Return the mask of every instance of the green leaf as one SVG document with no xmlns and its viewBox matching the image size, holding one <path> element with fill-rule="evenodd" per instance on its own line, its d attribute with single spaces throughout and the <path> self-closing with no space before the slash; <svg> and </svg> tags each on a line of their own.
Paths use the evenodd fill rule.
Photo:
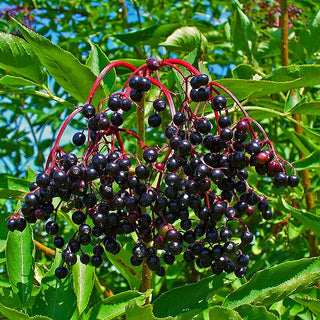
<svg viewBox="0 0 320 320">
<path fill-rule="evenodd" d="M 39 84 L 43 83 L 44 73 L 42 67 L 38 58 L 32 49 L 31 45 L 22 39 L 18 37 L 7 34 L 0 31 L 0 67 L 4 69 L 18 74 Z"/>
<path fill-rule="evenodd" d="M 51 320 L 53 319 L 45 316 L 39 315 L 32 317 L 31 317 L 26 314 L 16 310 L 0 304 L 0 312 L 10 320 Z"/>
<path fill-rule="evenodd" d="M 7 263 L 7 269 L 10 281 L 12 285 L 14 291 L 18 296 L 22 304 L 25 306 L 29 298 L 30 298 L 33 285 L 34 271 L 34 265 L 35 261 L 34 259 L 35 253 L 31 229 L 30 225 L 27 225 L 26 229 L 22 232 L 17 231 L 8 233 L 6 253 Z"/>
<path fill-rule="evenodd" d="M 133 246 L 133 244 L 125 243 L 122 247 L 119 253 L 116 255 L 106 252 L 106 254 L 109 260 L 117 269 L 124 277 L 128 282 L 131 289 L 138 289 L 140 286 L 142 278 L 142 270 L 141 272 L 142 267 L 141 266 L 137 267 L 133 267 L 130 262 L 130 259 L 132 255 L 131 251 Z"/>
<path fill-rule="evenodd" d="M 252 50 L 254 46 L 256 35 L 254 25 L 251 19 L 246 16 L 244 12 L 241 11 L 240 6 L 236 3 L 236 10 L 233 12 L 231 29 L 232 39 L 234 46 L 236 50 L 242 50 L 251 61 L 252 59 Z"/>
<path fill-rule="evenodd" d="M 16 178 L 5 174 L 1 175 L 0 176 L 0 198 L 5 199 L 18 199 L 24 196 L 29 190 L 30 181 L 23 179 Z"/>
<path fill-rule="evenodd" d="M 256 74 L 257 74 L 257 72 L 252 66 L 245 64 L 241 64 L 237 66 L 232 70 L 232 72 L 233 78 L 242 79 L 252 79 L 252 76 Z"/>
<path fill-rule="evenodd" d="M 89 67 L 84 65 L 69 52 L 61 48 L 42 36 L 21 25 L 20 23 L 13 19 L 15 22 L 19 30 L 29 43 L 41 62 L 46 68 L 48 71 L 63 88 L 77 100 L 83 103 L 85 102 L 96 79 L 96 77 Z M 94 104 L 105 98 L 105 94 L 102 86 L 100 85 L 97 90 L 95 96 Z"/>
<path fill-rule="evenodd" d="M 183 51 L 190 52 L 194 50 L 194 48 L 201 46 L 201 51 L 204 52 L 207 46 L 207 40 L 203 34 L 195 27 L 183 27 L 176 30 L 167 38 L 165 42 L 159 44 L 166 47 L 166 48 L 179 50 L 179 51 Z"/>
<path fill-rule="evenodd" d="M 312 115 L 317 115 L 317 117 L 320 113 L 320 102 L 314 101 L 312 102 L 307 102 L 299 103 L 289 110 L 287 111 L 291 113 L 296 113 Z"/>
<path fill-rule="evenodd" d="M 164 293 L 158 298 L 154 302 L 154 314 L 159 317 L 171 316 L 175 316 L 183 312 L 183 311 L 187 311 L 193 308 L 198 308 L 200 303 L 210 294 L 212 294 L 224 286 L 224 281 L 223 277 L 214 276 L 210 276 L 201 280 L 197 283 L 189 284 L 176 288 L 170 290 Z"/>
<path fill-rule="evenodd" d="M 315 144 L 308 136 L 301 134 L 300 134 L 296 132 L 292 129 L 289 129 L 285 131 L 285 133 L 287 136 L 298 149 L 302 151 L 303 154 L 307 155 L 311 153 L 316 150 L 319 150 L 320 146 Z"/>
<path fill-rule="evenodd" d="M 316 150 L 307 157 L 294 162 L 293 165 L 295 166 L 296 170 L 313 169 L 318 169 L 320 166 L 320 150 Z"/>
<path fill-rule="evenodd" d="M 89 55 L 87 62 L 86 60 L 86 65 L 93 71 L 96 76 L 98 76 L 103 69 L 109 64 L 110 64 L 110 61 L 98 45 L 90 41 L 89 42 L 91 47 L 91 51 Z M 111 91 L 114 85 L 116 77 L 116 74 L 115 69 L 111 69 L 105 76 L 103 79 L 103 85 L 107 94 L 111 93 Z"/>
<path fill-rule="evenodd" d="M 77 305 L 80 315 L 81 315 L 87 306 L 90 299 L 90 297 L 94 284 L 94 268 L 89 265 L 85 265 L 81 263 L 76 263 L 72 268 L 73 278 L 74 290 L 77 297 Z"/>
<path fill-rule="evenodd" d="M 299 220 L 305 227 L 310 229 L 318 236 L 320 236 L 320 216 L 314 214 L 310 212 L 306 211 L 302 209 L 297 209 L 288 204 L 283 198 L 282 200 L 283 206 L 289 211 L 291 212 L 292 216 Z"/>
<path fill-rule="evenodd" d="M 240 100 L 250 97 L 257 97 L 264 96 L 297 88 L 306 87 L 311 87 L 320 83 L 320 66 L 316 65 L 302 65 L 298 66 L 282 67 L 276 69 L 266 77 L 261 80 L 231 79 L 222 79 L 215 81 L 227 88 Z"/>
<path fill-rule="evenodd" d="M 316 299 L 311 299 L 308 297 L 304 298 L 296 296 L 294 297 L 290 297 L 291 299 L 309 309 L 310 309 L 310 311 L 320 319 L 320 300 Z"/>
<path fill-rule="evenodd" d="M 162 25 L 149 27 L 135 31 L 120 34 L 112 35 L 122 41 L 131 47 L 135 47 L 138 44 L 143 41 L 144 44 L 156 47 L 158 46 L 160 42 L 164 41 L 173 31 L 180 27 L 180 24 L 166 24 Z"/>
<path fill-rule="evenodd" d="M 136 301 L 140 305 L 144 304 L 146 295 L 150 295 L 150 292 L 144 293 L 140 293 L 137 291 L 133 291 L 129 290 L 115 295 L 106 299 L 102 300 L 93 306 L 90 310 L 87 315 L 84 315 L 84 320 L 106 320 L 113 319 L 122 315 L 124 315 L 126 306 L 132 301 Z"/>
<path fill-rule="evenodd" d="M 159 320 L 161 319 L 166 320 L 173 319 L 172 317 L 160 318 L 154 316 L 152 312 L 152 305 L 149 304 L 144 306 L 139 306 L 136 300 L 130 302 L 126 308 L 126 316 L 127 320 L 142 320 L 140 319 L 149 320 Z"/>
<path fill-rule="evenodd" d="M 298 291 L 310 285 L 320 278 L 320 258 L 307 258 L 283 263 L 273 267 L 257 272 L 249 281 L 227 296 L 223 303 L 223 306 L 234 308 L 243 304 L 264 305 L 266 306 L 281 300 Z"/>
<path fill-rule="evenodd" d="M 233 320 L 242 320 L 243 318 L 234 310 L 230 309 L 220 306 L 215 306 L 209 310 L 209 319 L 220 320 L 232 319 Z"/>
<path fill-rule="evenodd" d="M 235 308 L 234 310 L 236 310 L 241 317 L 245 320 L 261 320 L 259 319 L 268 320 L 278 320 L 279 318 L 277 317 L 272 313 L 268 311 L 265 307 L 261 306 L 254 306 L 247 304 L 245 304 Z"/>
<path fill-rule="evenodd" d="M 0 79 L 0 84 L 3 85 L 11 87 L 31 86 L 38 86 L 39 84 L 30 80 L 20 77 L 7 75 L 1 78 Z"/>
<path fill-rule="evenodd" d="M 56 254 L 55 259 L 50 269 L 42 280 L 41 283 L 41 294 L 37 295 L 35 302 L 33 306 L 33 314 L 43 314 L 54 319 L 69 319 L 73 314 L 76 308 L 76 297 L 73 290 L 72 283 L 72 278 L 69 274 L 65 279 L 59 280 L 55 275 L 55 269 L 62 264 L 61 254 Z"/>
</svg>

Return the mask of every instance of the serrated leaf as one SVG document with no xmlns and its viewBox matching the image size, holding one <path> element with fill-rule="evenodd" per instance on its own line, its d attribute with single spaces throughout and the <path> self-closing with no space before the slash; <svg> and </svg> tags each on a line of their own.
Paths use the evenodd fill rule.
<svg viewBox="0 0 320 320">
<path fill-rule="evenodd" d="M 139 320 L 143 319 L 148 320 L 165 320 L 174 319 L 170 316 L 171 317 L 161 318 L 155 317 L 152 311 L 152 305 L 149 304 L 144 306 L 139 306 L 136 300 L 130 302 L 126 308 L 126 319 L 129 320 Z"/>
<path fill-rule="evenodd" d="M 50 41 L 42 36 L 23 26 L 20 23 L 13 19 L 19 30 L 29 43 L 41 62 L 46 68 L 48 71 L 62 87 L 78 101 L 83 103 L 85 102 L 96 79 L 96 77 L 89 67 L 84 65 L 69 52 L 54 44 Z M 96 103 L 104 98 L 106 95 L 101 84 L 97 89 L 95 96 L 94 103 Z"/>
<path fill-rule="evenodd" d="M 320 150 L 316 150 L 307 157 L 294 162 L 293 164 L 296 169 L 296 170 L 313 169 L 318 169 L 320 166 Z"/>
<path fill-rule="evenodd" d="M 107 257 L 110 261 L 124 277 L 128 282 L 131 289 L 137 289 L 141 286 L 142 275 L 141 271 L 142 267 L 141 266 L 137 267 L 133 267 L 130 262 L 130 259 L 132 255 L 131 251 L 133 246 L 133 244 L 124 243 L 119 253 L 116 255 L 106 252 Z"/>
<path fill-rule="evenodd" d="M 38 86 L 39 84 L 33 81 L 20 77 L 7 75 L 1 78 L 0 79 L 0 84 L 3 85 L 11 87 L 31 86 Z"/>
<path fill-rule="evenodd" d="M 297 209 L 288 204 L 283 198 L 282 200 L 283 206 L 289 211 L 291 212 L 292 216 L 299 220 L 305 227 L 310 229 L 318 236 L 320 236 L 320 216 L 317 215 L 307 211 L 299 209 Z"/>
<path fill-rule="evenodd" d="M 132 301 L 136 301 L 140 305 L 144 304 L 146 295 L 150 295 L 150 292 L 144 293 L 143 294 L 136 291 L 129 290 L 115 295 L 106 299 L 102 300 L 93 306 L 88 313 L 88 315 L 84 315 L 84 320 L 110 320 L 120 316 L 124 315 L 126 306 Z"/>
<path fill-rule="evenodd" d="M 39 315 L 38 315 L 31 317 L 26 314 L 16 310 L 8 307 L 4 305 L 0 304 L 0 312 L 8 318 L 6 319 L 13 320 L 52 320 L 54 319 L 45 316 Z"/>
<path fill-rule="evenodd" d="M 215 306 L 209 310 L 209 319 L 222 320 L 230 319 L 235 320 L 240 320 L 244 319 L 239 315 L 239 313 L 234 310 L 225 307 L 219 306 Z"/>
<path fill-rule="evenodd" d="M 254 306 L 247 304 L 245 304 L 235 308 L 234 310 L 236 310 L 241 317 L 245 320 L 261 320 L 259 319 L 268 320 L 279 320 L 279 318 L 275 315 L 267 310 L 265 307 L 261 306 Z"/>
<path fill-rule="evenodd" d="M 113 36 L 127 44 L 128 46 L 133 47 L 139 43 L 143 41 L 144 44 L 152 46 L 158 46 L 160 42 L 164 41 L 172 32 L 180 26 L 180 24 L 165 24 L 161 25 L 149 27 L 135 31 L 119 34 L 113 35 Z"/>
<path fill-rule="evenodd" d="M 91 69 L 97 77 L 101 71 L 109 64 L 110 64 L 110 60 L 108 58 L 98 45 L 90 41 L 89 42 L 91 49 L 86 65 L 91 68 Z M 107 94 L 110 94 L 115 82 L 116 76 L 116 74 L 115 69 L 111 69 L 105 76 L 103 79 L 103 85 Z"/>
<path fill-rule="evenodd" d="M 4 69 L 18 74 L 39 84 L 43 82 L 44 73 L 41 66 L 40 62 L 38 58 L 35 54 L 30 44 L 20 38 L 6 33 L 0 32 L 0 67 Z"/>
<path fill-rule="evenodd" d="M 1 175 L 0 176 L 0 198 L 5 199 L 18 199 L 24 196 L 29 190 L 30 181 L 23 179 L 16 178 L 5 174 Z"/>
<path fill-rule="evenodd" d="M 77 305 L 80 315 L 81 315 L 87 306 L 90 299 L 90 297 L 94 284 L 94 268 L 90 265 L 85 265 L 81 263 L 76 263 L 72 268 L 73 277 L 74 291 L 77 297 Z"/>
<path fill-rule="evenodd" d="M 160 45 L 164 46 L 171 49 L 176 49 L 176 50 L 189 52 L 200 46 L 202 53 L 207 46 L 207 40 L 205 36 L 195 27 L 183 27 L 176 30 L 167 38 L 165 42 L 160 43 Z"/>
<path fill-rule="evenodd" d="M 309 309 L 310 309 L 311 312 L 320 319 L 320 300 L 316 299 L 311 299 L 308 297 L 304 298 L 296 296 L 294 297 L 290 297 L 291 299 Z"/>
<path fill-rule="evenodd" d="M 249 281 L 227 296 L 222 305 L 233 309 L 234 308 L 243 304 L 262 305 L 267 306 L 273 303 L 284 299 L 294 293 L 304 288 L 309 286 L 320 278 L 320 258 L 307 258 L 294 261 L 286 262 L 270 268 L 257 272 Z"/>
<path fill-rule="evenodd" d="M 13 290 L 18 296 L 23 306 L 25 306 L 29 298 L 30 298 L 33 284 L 34 273 L 35 253 L 33 241 L 32 237 L 32 233 L 30 225 L 28 225 L 23 232 L 16 231 L 8 233 L 6 253 L 7 263 L 7 270 L 11 284 L 12 284 Z"/>
<path fill-rule="evenodd" d="M 175 316 L 179 314 L 184 311 L 187 311 L 194 308 L 198 308 L 200 303 L 210 294 L 212 294 L 224 286 L 224 282 L 223 277 L 214 276 L 210 276 L 197 282 L 198 283 L 189 284 L 176 288 L 170 290 L 164 293 L 158 298 L 154 302 L 154 314 L 159 317 L 171 316 Z"/>
</svg>

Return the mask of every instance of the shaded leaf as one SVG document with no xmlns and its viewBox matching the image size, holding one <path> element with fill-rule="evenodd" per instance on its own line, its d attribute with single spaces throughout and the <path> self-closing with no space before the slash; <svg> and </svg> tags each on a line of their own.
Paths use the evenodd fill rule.
<svg viewBox="0 0 320 320">
<path fill-rule="evenodd" d="M 126 316 L 127 320 L 139 320 L 143 319 L 148 320 L 157 320 L 164 319 L 170 320 L 168 319 L 173 319 L 172 317 L 160 318 L 154 316 L 152 312 L 152 305 L 149 304 L 144 306 L 139 306 L 136 300 L 130 302 L 126 308 Z"/>
<path fill-rule="evenodd" d="M 293 165 L 295 166 L 296 170 L 313 169 L 318 169 L 320 166 L 320 150 L 316 150 L 307 157 L 294 162 Z"/>
<path fill-rule="evenodd" d="M 53 319 L 45 316 L 39 315 L 32 317 L 31 317 L 26 314 L 16 310 L 0 304 L 0 312 L 4 315 L 10 320 L 51 320 Z"/>
<path fill-rule="evenodd" d="M 316 299 L 311 299 L 308 297 L 304 298 L 296 296 L 294 297 L 290 297 L 291 299 L 309 309 L 313 313 L 320 319 L 320 300 Z"/>
<path fill-rule="evenodd" d="M 214 276 L 210 276 L 197 282 L 198 283 L 189 284 L 176 288 L 170 290 L 164 293 L 158 298 L 154 302 L 154 314 L 159 317 L 171 316 L 175 316 L 179 314 L 184 311 L 187 311 L 193 308 L 197 308 L 202 301 L 210 294 L 212 294 L 224 286 L 224 282 L 223 277 Z"/>
<path fill-rule="evenodd" d="M 303 154 L 307 155 L 311 153 L 316 150 L 319 150 L 320 146 L 319 146 L 312 142 L 312 140 L 307 136 L 296 132 L 292 129 L 288 129 L 290 130 L 286 130 L 285 133 L 288 137 L 294 144 L 297 148 L 301 150 Z"/>
<path fill-rule="evenodd" d="M 239 315 L 239 313 L 234 310 L 226 308 L 226 307 L 219 306 L 215 306 L 209 310 L 209 319 L 222 320 L 230 319 L 235 320 L 240 320 L 244 319 Z"/>
<path fill-rule="evenodd" d="M 160 42 L 164 41 L 172 32 L 180 26 L 180 24 L 166 24 L 162 25 L 149 27 L 135 31 L 119 34 L 113 36 L 125 43 L 129 46 L 134 47 L 139 43 L 143 41 L 143 43 L 152 46 L 158 46 Z"/>
<path fill-rule="evenodd" d="M 13 19 L 15 22 L 19 30 L 29 43 L 41 62 L 60 85 L 77 100 L 83 103 L 85 102 L 96 79 L 95 75 L 90 69 L 90 68 L 84 65 L 69 52 L 61 48 L 42 36 L 21 25 L 20 23 Z M 97 89 L 95 96 L 95 103 L 101 100 L 106 96 L 101 85 Z"/>
<path fill-rule="evenodd" d="M 320 278 L 320 258 L 307 258 L 283 263 L 273 267 L 257 272 L 249 281 L 227 296 L 222 305 L 232 308 L 234 308 L 240 305 L 245 304 L 264 305 L 266 306 L 281 300 L 298 291 L 310 285 Z"/>
<path fill-rule="evenodd" d="M 253 75 L 257 74 L 257 72 L 252 66 L 245 64 L 240 64 L 233 69 L 232 72 L 233 77 L 239 79 L 252 79 Z"/>
<path fill-rule="evenodd" d="M 80 315 L 84 311 L 88 304 L 90 297 L 94 284 L 94 268 L 90 265 L 85 265 L 81 263 L 77 263 L 72 267 L 73 279 L 74 290 L 77 297 L 77 305 Z"/>
<path fill-rule="evenodd" d="M 108 252 L 105 253 L 110 261 L 124 277 L 128 282 L 130 286 L 131 289 L 137 289 L 140 287 L 142 276 L 141 271 L 142 267 L 141 266 L 137 267 L 133 267 L 130 262 L 130 259 L 132 255 L 131 251 L 133 246 L 133 244 L 131 244 L 125 243 L 122 247 L 120 251 L 117 255 L 114 255 Z"/>
<path fill-rule="evenodd" d="M 287 112 L 293 113 L 296 113 L 312 115 L 319 115 L 320 113 L 320 102 L 313 101 L 315 102 L 308 102 L 300 103 L 296 105 Z"/>
<path fill-rule="evenodd" d="M 100 301 L 91 308 L 87 315 L 84 315 L 84 320 L 106 320 L 113 319 L 119 316 L 124 315 L 126 306 L 132 301 L 136 301 L 138 305 L 142 305 L 144 303 L 146 295 L 150 295 L 150 292 L 144 293 L 140 293 L 137 291 L 133 291 L 129 290 Z"/>
<path fill-rule="evenodd" d="M 284 206 L 287 210 L 291 212 L 292 216 L 299 220 L 305 227 L 310 229 L 318 236 L 320 236 L 320 216 L 317 215 L 307 211 L 301 209 L 297 209 L 288 204 L 283 198 L 282 202 Z"/>
<path fill-rule="evenodd" d="M 72 278 L 69 274 L 65 279 L 59 280 L 55 275 L 55 269 L 62 264 L 61 254 L 56 254 L 55 259 L 50 269 L 42 280 L 41 285 L 41 294 L 37 295 L 35 302 L 33 306 L 33 313 L 38 314 L 43 314 L 50 317 L 54 319 L 69 319 L 72 315 L 77 307 L 76 302 L 76 297 L 73 290 L 72 283 Z"/>
<path fill-rule="evenodd" d="M 29 298 L 30 298 L 33 285 L 34 271 L 34 265 L 35 261 L 34 259 L 35 253 L 33 241 L 32 237 L 32 233 L 30 225 L 28 225 L 23 232 L 16 231 L 8 233 L 6 253 L 7 263 L 7 269 L 10 281 L 12 285 L 14 291 L 18 296 L 22 304 L 25 306 Z"/>
<path fill-rule="evenodd" d="M 44 73 L 42 67 L 38 58 L 35 54 L 30 44 L 20 38 L 6 33 L 0 32 L 0 67 L 4 69 L 18 74 L 37 83 L 41 84 L 43 81 Z"/>
<path fill-rule="evenodd" d="M 261 306 L 254 306 L 247 304 L 245 304 L 235 308 L 234 310 L 236 310 L 241 317 L 245 320 L 258 320 L 262 319 L 267 320 L 275 320 L 280 319 L 277 317 L 272 313 L 268 311 L 265 307 Z"/>
</svg>

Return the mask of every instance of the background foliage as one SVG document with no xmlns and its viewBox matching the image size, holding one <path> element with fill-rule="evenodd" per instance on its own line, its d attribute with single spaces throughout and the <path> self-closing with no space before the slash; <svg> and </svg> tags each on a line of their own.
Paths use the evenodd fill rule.
<svg viewBox="0 0 320 320">
<path fill-rule="evenodd" d="M 34 0 L 32 1 L 0 1 L 0 165 L 1 169 L 0 182 L 0 313 L 3 319 L 112 319 L 125 314 L 128 319 L 154 319 L 161 318 L 192 319 L 316 319 L 320 318 L 320 296 L 317 281 L 320 277 L 320 266 L 318 240 L 320 233 L 319 180 L 320 176 L 319 111 L 320 6 L 317 1 L 289 1 L 289 47 L 290 67 L 282 67 L 281 50 L 280 8 L 278 1 L 137 1 L 98 1 L 70 0 L 50 1 Z M 306 168 L 312 185 L 302 184 L 293 191 L 276 191 L 267 177 L 254 178 L 250 183 L 271 199 L 275 215 L 271 222 L 265 223 L 255 215 L 249 218 L 248 225 L 258 236 L 253 243 L 247 278 L 239 280 L 231 276 L 213 276 L 195 267 L 191 268 L 181 260 L 168 268 L 165 278 L 152 277 L 152 304 L 142 305 L 150 292 L 140 293 L 141 271 L 138 267 L 133 274 L 127 266 L 131 248 L 128 239 L 123 239 L 119 260 L 108 256 L 110 261 L 98 270 L 78 264 L 73 267 L 72 275 L 60 282 L 54 276 L 55 266 L 59 265 L 59 254 L 55 259 L 51 240 L 42 232 L 43 226 L 29 227 L 22 233 L 16 232 L 7 234 L 6 217 L 15 212 L 36 172 L 42 169 L 57 130 L 74 106 L 84 102 L 96 76 L 110 61 L 122 59 L 138 66 L 151 56 L 161 59 L 172 57 L 184 58 L 233 92 L 243 103 L 250 116 L 262 123 L 280 156 L 294 163 L 306 183 Z M 101 96 L 117 88 L 125 74 L 120 71 L 110 74 L 97 94 Z M 59 219 L 71 219 L 67 214 L 59 211 Z M 130 127 L 135 128 L 135 117 L 131 116 Z M 75 130 L 80 124 L 73 120 L 72 126 Z M 235 109 L 232 114 L 236 122 L 238 115 Z M 72 145 L 66 145 L 65 150 L 72 151 Z M 44 244 L 46 248 L 40 248 L 38 242 Z M 64 234 L 72 233 L 65 227 Z M 168 74 L 168 86 L 172 76 Z"/>
</svg>

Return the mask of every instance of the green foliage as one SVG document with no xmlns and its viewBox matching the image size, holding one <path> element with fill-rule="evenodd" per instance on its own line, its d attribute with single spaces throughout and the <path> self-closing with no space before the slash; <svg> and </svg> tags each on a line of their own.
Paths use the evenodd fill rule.
<svg viewBox="0 0 320 320">
<path fill-rule="evenodd" d="M 67 320 L 120 319 L 125 316 L 129 319 L 219 319 L 314 320 L 320 318 L 320 300 L 319 285 L 320 265 L 319 258 L 308 258 L 311 252 L 320 252 L 310 240 L 320 238 L 320 161 L 319 132 L 320 88 L 320 5 L 315 1 L 287 1 L 304 11 L 299 17 L 291 17 L 289 44 L 290 67 L 281 67 L 281 31 L 278 27 L 261 21 L 260 17 L 267 12 L 262 7 L 255 11 L 254 1 L 136 1 L 32 1 L 19 1 L 19 5 L 13 5 L 11 0 L 0 2 L 9 9 L 8 14 L 0 9 L 0 210 L 0 311 L 1 319 Z M 43 234 L 44 224 L 33 225 L 22 232 L 7 233 L 6 219 L 21 206 L 17 201 L 25 195 L 37 172 L 43 170 L 50 147 L 62 122 L 75 106 L 86 101 L 94 81 L 103 68 L 112 61 L 123 60 L 140 67 L 150 55 L 162 59 L 173 57 L 183 58 L 205 73 L 210 72 L 210 78 L 228 89 L 241 101 L 249 115 L 262 123 L 277 152 L 294 164 L 299 174 L 306 169 L 310 171 L 311 187 L 305 192 L 302 186 L 283 192 L 272 187 L 268 177 L 254 178 L 248 182 L 273 201 L 269 204 L 274 210 L 274 219 L 265 224 L 257 213 L 248 218 L 248 226 L 256 232 L 250 259 L 249 273 L 245 279 L 237 279 L 233 276 L 213 276 L 210 272 L 188 265 L 179 257 L 173 266 L 169 266 L 165 277 L 151 276 L 152 290 L 141 294 L 142 267 L 132 267 L 130 261 L 132 240 L 123 237 L 121 252 L 115 256 L 107 253 L 108 262 L 97 270 L 79 263 L 72 267 L 72 275 L 58 281 L 53 272 L 61 263 L 60 253 L 53 259 L 50 255 L 34 247 L 34 239 L 52 250 L 52 237 Z M 111 93 L 121 89 L 127 71 L 118 68 L 109 72 L 98 89 L 94 103 Z M 161 74 L 161 80 L 174 92 L 181 90 L 172 84 L 180 76 L 176 71 Z M 71 212 L 58 211 L 57 221 L 71 221 Z M 306 192 L 313 195 L 315 206 L 309 209 L 304 196 Z M 130 129 L 136 130 L 136 114 L 132 112 L 129 119 Z M 291 117 L 298 112 L 303 133 L 296 131 L 297 120 Z M 164 138 L 150 135 L 146 137 L 159 146 Z M 68 241 L 72 236 L 71 225 L 62 227 Z M 235 106 L 229 110 L 234 120 L 240 116 Z M 71 124 L 74 129 L 84 126 L 76 119 Z M 63 141 L 65 150 L 72 152 L 73 146 Z M 151 303 L 144 306 L 146 298 L 151 297 Z M 278 1 L 269 1 L 270 5 L 277 6 Z M 151 112 L 151 107 L 147 104 L 146 113 Z M 210 119 L 214 114 L 205 114 Z"/>
</svg>

